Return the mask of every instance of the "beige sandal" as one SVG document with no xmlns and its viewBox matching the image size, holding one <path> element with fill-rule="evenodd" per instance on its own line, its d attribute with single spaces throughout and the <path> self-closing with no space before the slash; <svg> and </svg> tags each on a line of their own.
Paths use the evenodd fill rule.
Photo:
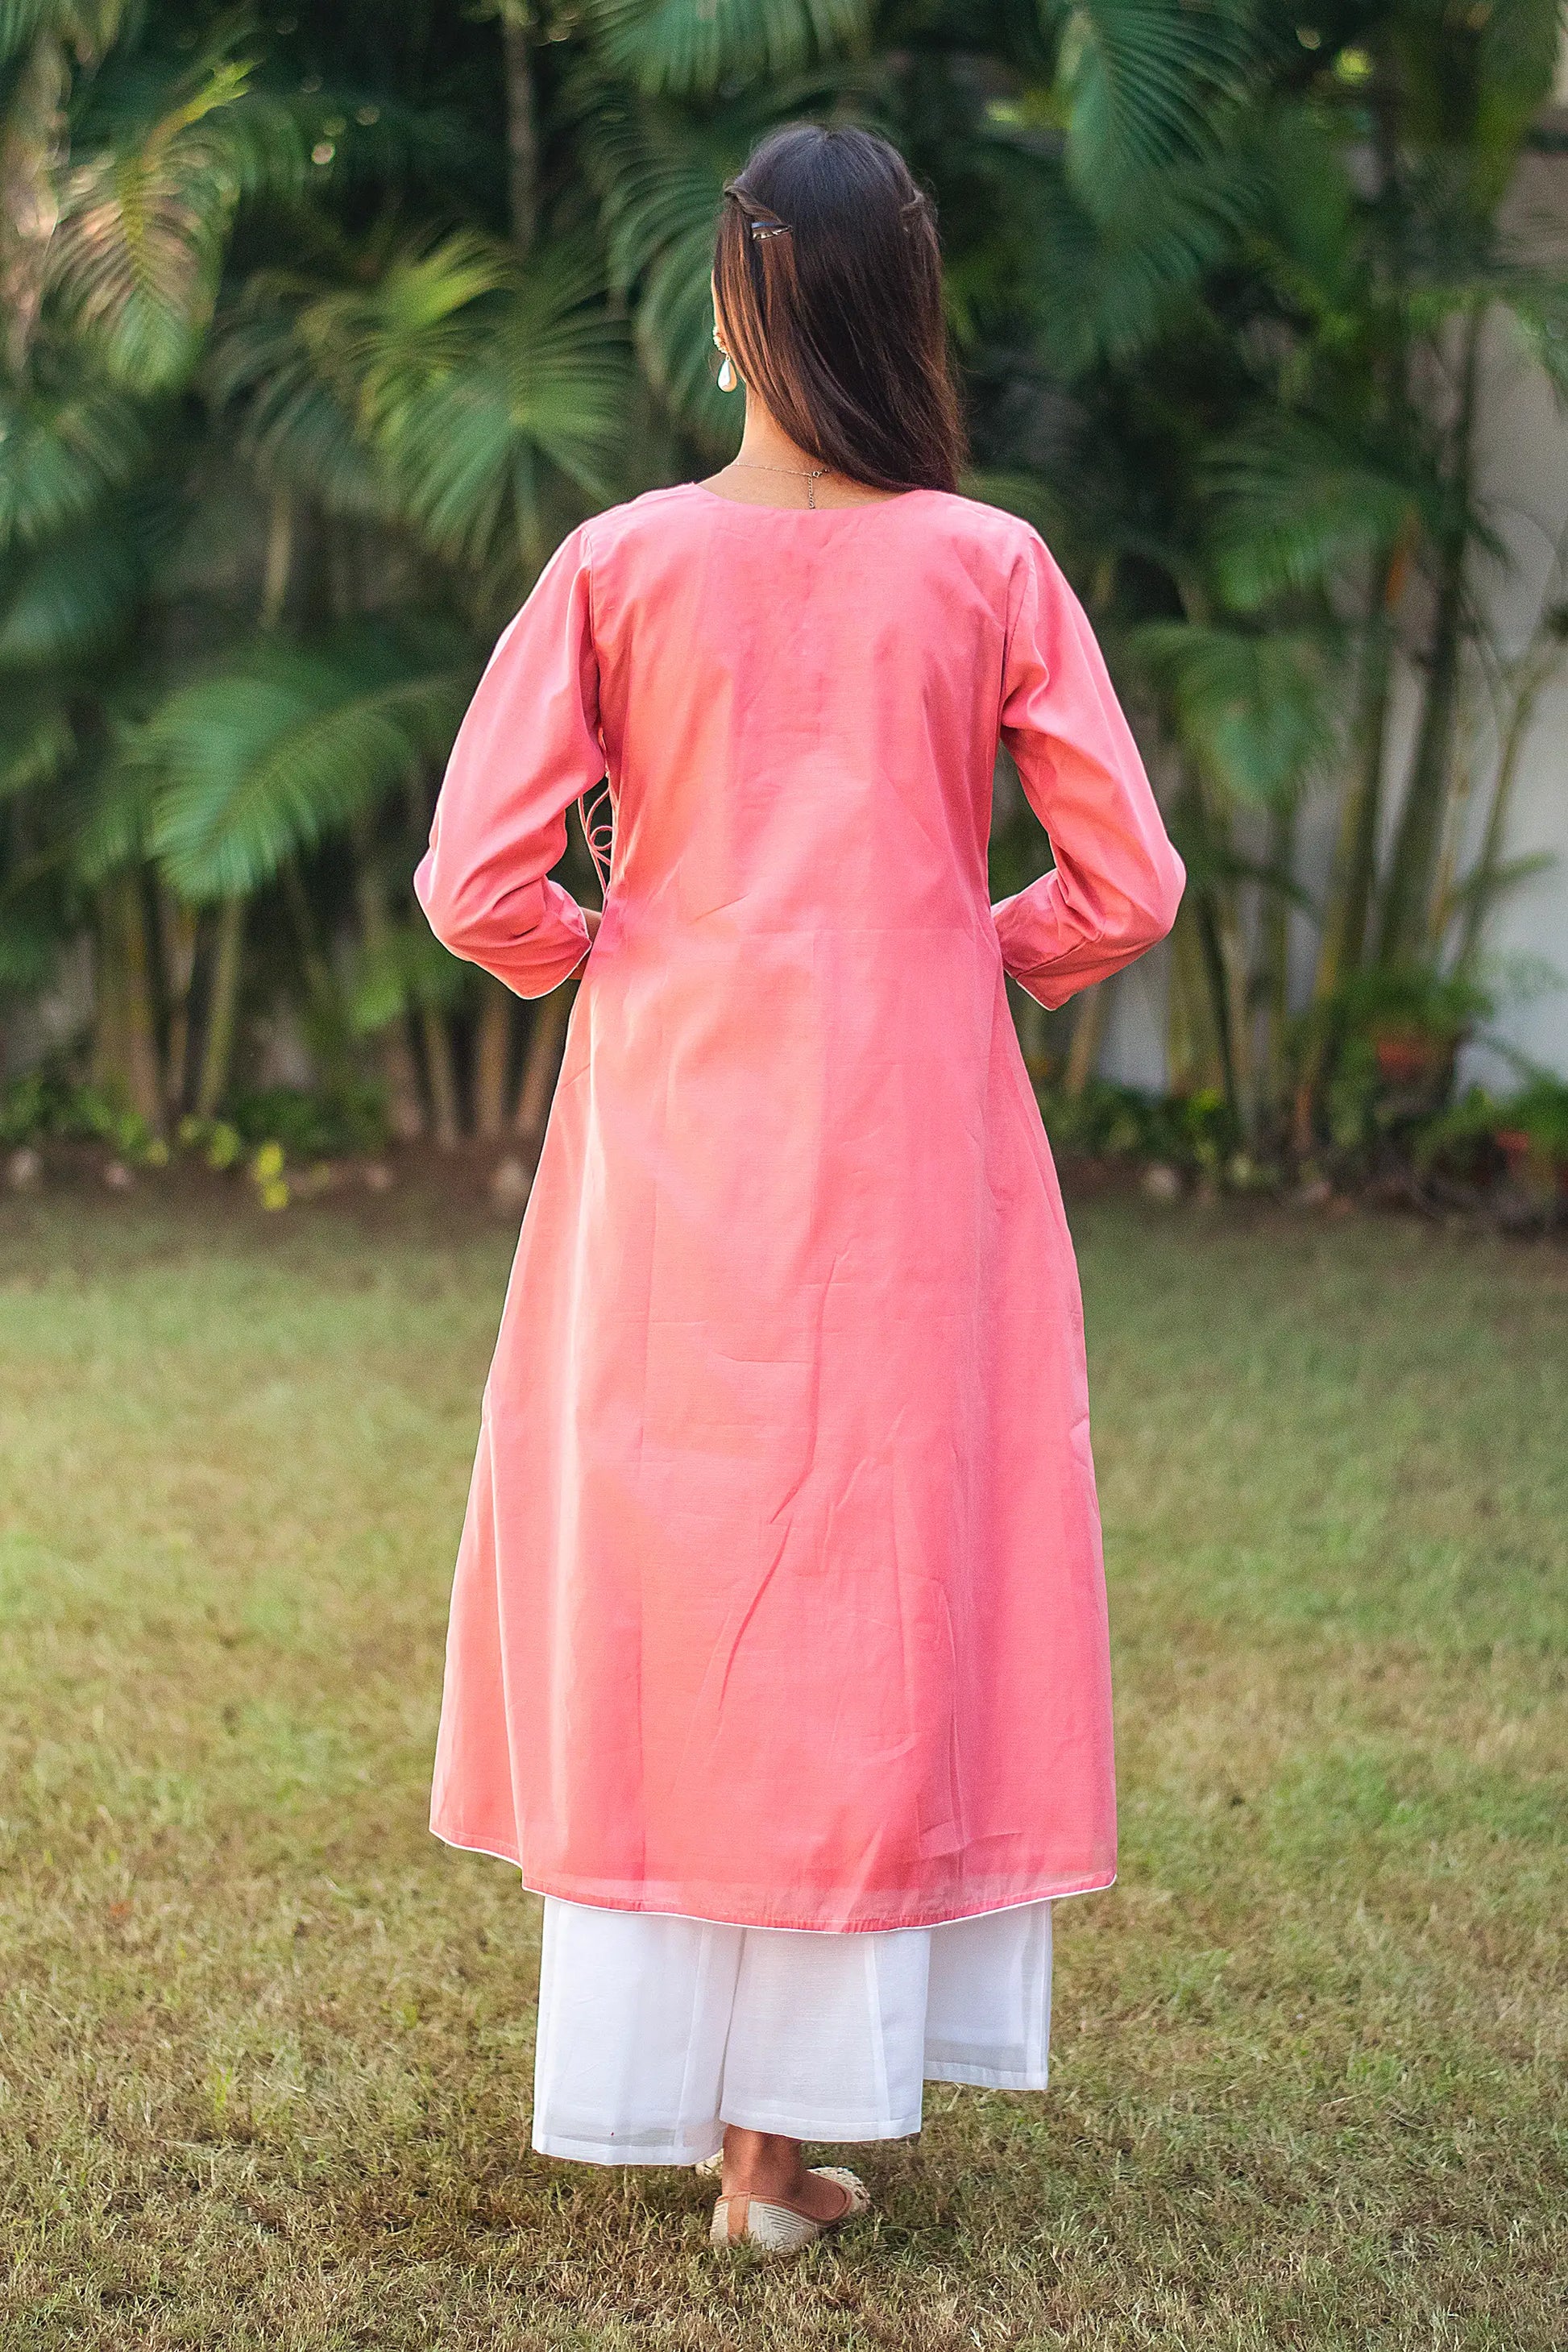
<svg viewBox="0 0 1568 2352">
<path fill-rule="evenodd" d="M 857 2175 L 842 2167 L 812 2168 L 812 2177 L 833 2182 L 843 2194 L 842 2209 L 821 2221 L 790 2200 L 762 2200 L 742 2191 L 716 2200 L 710 2236 L 714 2247 L 749 2244 L 768 2254 L 796 2253 L 826 2233 L 869 2209 L 870 2195 Z"/>
</svg>

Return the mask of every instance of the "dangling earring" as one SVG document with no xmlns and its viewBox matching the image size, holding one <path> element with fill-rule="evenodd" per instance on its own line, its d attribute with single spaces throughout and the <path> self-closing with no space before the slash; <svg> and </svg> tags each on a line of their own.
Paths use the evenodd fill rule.
<svg viewBox="0 0 1568 2352">
<path fill-rule="evenodd" d="M 724 353 L 718 375 L 718 385 L 721 392 L 730 393 L 736 389 L 737 378 L 729 353 Z"/>
</svg>

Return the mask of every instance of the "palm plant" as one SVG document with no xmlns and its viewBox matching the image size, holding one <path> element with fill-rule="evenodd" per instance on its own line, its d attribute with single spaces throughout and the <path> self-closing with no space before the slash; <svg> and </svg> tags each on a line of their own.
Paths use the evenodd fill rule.
<svg viewBox="0 0 1568 2352">
<path fill-rule="evenodd" d="M 1562 11 L 1540 0 L 1457 17 L 1426 0 L 1315 11 L 1302 26 L 1274 27 L 1267 13 L 1213 12 L 1185 90 L 1207 92 L 1188 115 L 1172 97 L 1140 107 L 1178 29 L 1160 9 L 1108 8 L 1104 34 L 1124 44 L 1113 86 L 1066 117 L 1059 147 L 1038 134 L 1079 89 L 1098 12 L 1084 10 L 1069 60 L 1058 52 L 1046 98 L 1009 104 L 1005 131 L 1028 150 L 1056 237 L 1041 274 L 1045 412 L 1069 484 L 1064 522 L 1100 614 L 1153 695 L 1193 883 L 1173 951 L 1173 1064 L 1224 1083 L 1242 1129 L 1255 1138 L 1284 1125 L 1289 914 L 1304 896 L 1292 872 L 1295 805 L 1316 782 L 1338 796 L 1338 847 L 1318 930 L 1312 995 L 1321 1007 L 1363 966 L 1475 955 L 1481 906 L 1509 877 L 1493 823 L 1476 874 L 1456 879 L 1453 812 L 1465 789 L 1461 726 L 1484 632 L 1476 573 L 1500 544 L 1476 487 L 1475 447 L 1488 420 L 1487 338 L 1505 320 L 1543 347 L 1565 289 L 1507 241 L 1497 216 L 1523 136 L 1549 87 Z M 1297 1143 L 1310 1145 L 1333 1029 L 1320 1018 L 1302 1039 L 1294 1109 Z M 1392 711 L 1400 674 L 1418 680 L 1421 708 L 1406 775 L 1393 774 Z M 1556 643 L 1547 617 L 1521 674 L 1521 724 Z M 1120 119 L 1119 176 L 1085 163 Z M 1504 723 L 1503 795 L 1521 734 Z"/>
<path fill-rule="evenodd" d="M 401 1130 L 536 1129 L 560 1039 L 560 1001 L 530 1014 L 430 947 L 407 896 L 446 744 L 488 646 L 563 530 L 587 509 L 700 465 L 735 429 L 709 373 L 708 254 L 720 184 L 764 127 L 797 113 L 855 115 L 890 129 L 939 194 L 953 328 L 972 397 L 977 488 L 1038 520 L 1080 584 L 1138 710 L 1194 879 L 1171 955 L 1170 1059 L 1176 1084 L 1222 1091 L 1247 1139 L 1312 1141 L 1345 987 L 1371 966 L 1481 962 L 1487 909 L 1512 877 L 1505 818 L 1524 728 L 1563 639 L 1558 583 L 1522 656 L 1489 641 L 1479 564 L 1502 552 L 1475 467 L 1502 323 L 1563 380 L 1568 289 L 1502 232 L 1499 205 L 1550 75 L 1558 0 L 1315 0 L 1299 23 L 1250 0 L 1045 0 L 1026 8 L 942 0 L 495 0 L 487 14 L 312 0 L 266 27 L 166 0 L 130 15 L 109 0 L 0 0 L 0 276 L 8 331 L 0 389 L 0 1000 L 37 989 L 54 943 L 89 925 L 97 941 L 97 1066 L 151 1122 L 220 1102 L 243 1064 L 243 1009 L 268 980 L 258 901 L 282 925 L 297 1003 L 323 1068 L 378 1071 Z M 1320 791 L 1335 795 L 1339 847 L 1321 907 L 1297 874 L 1299 810 Z M 1105 1019 L 1096 991 L 1062 1042 L 1075 1083 L 1091 1074 Z M 1422 709 L 1407 771 L 1394 772 L 1392 714 L 1399 678 L 1415 677 Z M 1312 923 L 1314 1020 L 1294 1021 L 1290 947 Z M 1038 854 L 1003 829 L 1000 860 Z"/>
</svg>

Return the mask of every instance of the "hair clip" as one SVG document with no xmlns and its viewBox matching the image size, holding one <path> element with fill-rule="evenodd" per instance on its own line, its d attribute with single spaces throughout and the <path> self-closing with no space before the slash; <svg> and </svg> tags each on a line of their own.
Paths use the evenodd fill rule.
<svg viewBox="0 0 1568 2352">
<path fill-rule="evenodd" d="M 765 218 L 752 218 L 748 222 L 752 237 L 760 240 L 773 237 L 789 233 L 789 225 L 772 215 Z"/>
</svg>

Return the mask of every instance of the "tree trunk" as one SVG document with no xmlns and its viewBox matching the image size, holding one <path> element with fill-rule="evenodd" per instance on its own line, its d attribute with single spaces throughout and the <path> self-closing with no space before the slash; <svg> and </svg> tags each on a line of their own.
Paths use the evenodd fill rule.
<svg viewBox="0 0 1568 2352">
<path fill-rule="evenodd" d="M 1352 740 L 1352 766 L 1342 805 L 1322 934 L 1313 978 L 1312 1003 L 1321 1012 L 1363 960 L 1375 882 L 1393 675 L 1393 619 L 1403 593 L 1411 556 L 1406 534 L 1378 565 L 1369 599 L 1356 719 Z M 1298 1081 L 1291 1122 L 1293 1149 L 1303 1156 L 1310 1150 L 1328 1047 L 1327 1029 L 1321 1024 L 1307 1044 Z"/>
<path fill-rule="evenodd" d="M 1086 990 L 1079 998 L 1078 1013 L 1073 1025 L 1064 1076 L 1064 1091 L 1070 1099 L 1080 1099 L 1096 1071 L 1107 1027 L 1110 1001 L 1110 983 L 1102 982 Z"/>
<path fill-rule="evenodd" d="M 542 1139 L 547 1122 L 574 991 L 573 983 L 565 983 L 535 1004 L 513 1129 L 519 1139 L 536 1145 Z"/>
<path fill-rule="evenodd" d="M 1521 751 L 1549 668 L 1538 665 L 1515 698 L 1505 731 L 1480 846 L 1469 881 L 1472 887 L 1465 905 L 1455 971 L 1469 974 L 1476 964 L 1488 907 L 1487 883 L 1501 865 L 1510 805 Z"/>
<path fill-rule="evenodd" d="M 483 973 L 475 1043 L 474 1082 L 474 1120 L 476 1136 L 482 1141 L 494 1142 L 506 1134 L 512 1033 L 512 992 L 490 974 Z"/>
<path fill-rule="evenodd" d="M 1223 1091 L 1224 1066 L 1195 908 L 1184 902 L 1172 934 L 1167 1004 L 1167 1077 L 1171 1092 L 1187 1096 L 1207 1087 Z"/>
<path fill-rule="evenodd" d="M 205 1023 L 195 1108 L 198 1117 L 214 1118 L 226 1092 L 230 1078 L 243 959 L 246 907 L 244 899 L 237 898 L 223 900 L 218 907 L 215 947 L 206 992 Z"/>
<path fill-rule="evenodd" d="M 195 910 L 163 888 L 159 895 L 163 949 L 163 965 L 168 993 L 166 1091 L 168 1113 L 176 1117 L 185 1107 L 189 1087 L 192 1041 L 192 995 L 195 974 L 197 920 Z"/>
<path fill-rule="evenodd" d="M 526 0 L 501 0 L 500 29 L 505 100 L 509 203 L 512 240 L 521 258 L 528 257 L 537 234 L 539 154 L 531 51 L 531 12 Z"/>
<path fill-rule="evenodd" d="M 1048 1066 L 1047 1010 L 1015 982 L 1008 981 L 1008 1001 L 1015 1015 L 1015 1025 L 1025 1061 L 1032 1079 L 1040 1076 Z"/>
<path fill-rule="evenodd" d="M 458 1097 L 451 1038 L 445 1018 L 437 1007 L 429 1004 L 421 1008 L 420 1018 L 434 1116 L 434 1140 L 443 1151 L 456 1150 L 460 1139 Z"/>
<path fill-rule="evenodd" d="M 426 1123 L 405 1010 L 400 1010 L 374 1040 L 381 1079 L 386 1089 L 388 1121 L 393 1136 L 399 1141 L 413 1141 L 424 1134 Z M 361 825 L 354 834 L 355 888 L 362 939 L 373 955 L 385 950 L 391 926 L 367 826 Z"/>
<path fill-rule="evenodd" d="M 298 859 L 289 857 L 279 869 L 279 878 L 294 926 L 305 990 L 309 1043 L 319 1076 L 331 1082 L 341 1082 L 352 1075 L 353 1060 L 348 1012 L 339 978 L 321 941 Z"/>
<path fill-rule="evenodd" d="M 1390 964 L 1417 960 L 1427 951 L 1433 886 L 1445 828 L 1463 644 L 1465 578 L 1470 545 L 1470 501 L 1483 311 L 1479 304 L 1472 309 L 1465 323 L 1459 403 L 1452 436 L 1453 457 L 1448 489 L 1451 509 L 1442 539 L 1436 603 L 1423 713 L 1384 898 L 1379 939 L 1379 961 Z"/>
<path fill-rule="evenodd" d="M 1365 647 L 1363 691 L 1356 729 L 1356 768 L 1342 815 L 1329 912 L 1314 992 L 1331 995 L 1363 960 L 1375 884 L 1393 672 L 1393 642 L 1390 613 L 1382 605 L 1371 617 Z"/>
<path fill-rule="evenodd" d="M 1258 1068 L 1256 1093 L 1258 1131 L 1276 1138 L 1282 1128 L 1286 1099 L 1289 1000 L 1289 901 L 1283 888 L 1267 887 L 1261 915 L 1259 980 L 1264 1018 L 1263 1050 Z M 1296 807 L 1287 803 L 1271 811 L 1268 858 L 1270 872 L 1283 878 L 1293 873 Z"/>
<path fill-rule="evenodd" d="M 1232 1109 L 1244 1138 L 1250 1143 L 1256 1140 L 1258 1119 L 1255 1023 L 1248 962 L 1237 902 L 1235 883 L 1215 895 L 1215 928 L 1225 1006 L 1224 1032 L 1228 1049 L 1229 1094 Z"/>
<path fill-rule="evenodd" d="M 275 491 L 270 503 L 265 552 L 259 625 L 264 632 L 271 633 L 280 625 L 285 612 L 293 561 L 294 541 L 294 503 L 288 491 Z"/>
<path fill-rule="evenodd" d="M 1209 1016 L 1219 1065 L 1220 1087 L 1239 1124 L 1246 1124 L 1246 1079 L 1250 1068 L 1246 971 L 1232 883 L 1213 879 L 1220 863 L 1214 855 L 1216 831 L 1201 775 L 1189 768 L 1184 774 L 1178 798 L 1183 830 L 1194 845 L 1199 874 L 1209 877 L 1190 881 L 1186 895 L 1201 952 L 1200 968 L 1209 998 Z"/>
<path fill-rule="evenodd" d="M 418 1076 L 406 1013 L 400 1013 L 378 1038 L 381 1074 L 387 1094 L 387 1119 L 393 1137 L 401 1143 L 417 1140 L 426 1133 L 426 1121 L 419 1089 Z"/>
<path fill-rule="evenodd" d="M 139 873 L 131 868 L 108 882 L 100 897 L 95 992 L 95 1063 L 100 1078 L 155 1133 L 163 1123 L 163 1093 L 159 1065 L 151 976 L 150 945 Z"/>
</svg>

